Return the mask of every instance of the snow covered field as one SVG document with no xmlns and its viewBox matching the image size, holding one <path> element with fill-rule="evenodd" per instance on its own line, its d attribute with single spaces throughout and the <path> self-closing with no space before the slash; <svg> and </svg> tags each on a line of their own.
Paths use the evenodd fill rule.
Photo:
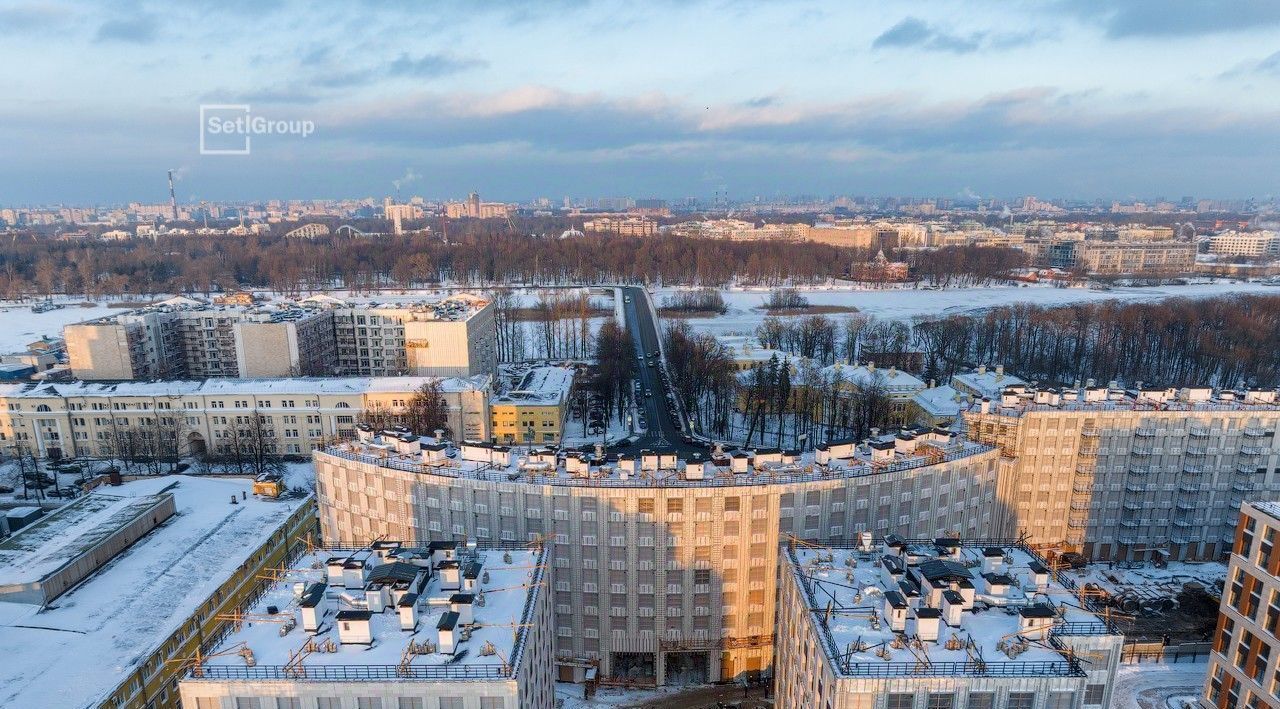
<svg viewBox="0 0 1280 709">
<path fill-rule="evenodd" d="M 63 308 L 42 313 L 33 313 L 30 305 L 0 304 L 0 353 L 25 351 L 27 344 L 44 336 L 60 337 L 63 326 L 123 311 L 122 309 L 108 307 L 101 303 L 91 307 L 81 307 L 77 299 L 74 304 L 68 304 Z"/>
<path fill-rule="evenodd" d="M 1117 287 L 1106 292 L 1084 288 L 1056 288 L 1042 285 L 1020 286 L 1000 286 L 938 290 L 904 289 L 879 290 L 827 289 L 803 290 L 802 295 L 813 305 L 853 306 L 862 313 L 884 319 L 910 319 L 915 317 L 977 312 L 994 307 L 1022 302 L 1045 306 L 1112 300 L 1128 302 L 1154 301 L 1172 297 L 1203 298 L 1224 295 L 1248 293 L 1280 295 L 1280 288 L 1251 283 L 1213 283 L 1144 287 Z M 693 318 L 687 320 L 694 329 L 715 334 L 751 334 L 767 314 L 762 308 L 769 295 L 769 289 L 731 289 L 720 292 L 729 308 L 728 314 L 712 318 Z M 654 292 L 656 304 L 679 289 L 675 288 L 659 288 Z"/>
</svg>

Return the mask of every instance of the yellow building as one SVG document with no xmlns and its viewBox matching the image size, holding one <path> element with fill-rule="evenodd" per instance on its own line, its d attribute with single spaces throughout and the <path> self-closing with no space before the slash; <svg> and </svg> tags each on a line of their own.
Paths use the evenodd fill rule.
<svg viewBox="0 0 1280 709">
<path fill-rule="evenodd" d="M 491 422 L 491 440 L 496 443 L 517 444 L 559 444 L 562 438 L 574 374 L 573 369 L 557 367 L 537 367 L 525 373 L 511 390 L 493 397 L 490 402 Z"/>
</svg>

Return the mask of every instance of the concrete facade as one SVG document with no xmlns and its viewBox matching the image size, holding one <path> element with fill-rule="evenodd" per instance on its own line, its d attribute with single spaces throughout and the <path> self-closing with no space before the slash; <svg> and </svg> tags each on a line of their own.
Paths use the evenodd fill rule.
<svg viewBox="0 0 1280 709">
<path fill-rule="evenodd" d="M 963 414 L 970 439 L 1000 448 L 1003 458 L 1001 498 L 1013 517 L 1013 525 L 1036 546 L 1060 546 L 1100 560 L 1141 560 L 1160 548 L 1176 560 L 1216 560 L 1229 550 L 1234 536 L 1237 511 L 1244 498 L 1280 499 L 1276 438 L 1280 415 L 1275 392 L 1219 393 L 1206 389 L 1132 391 L 1100 387 L 1058 391 L 1008 387 L 1000 399 L 975 405 Z"/>
<path fill-rule="evenodd" d="M 858 530 L 904 529 L 923 536 L 954 531 L 967 537 L 1000 535 L 1004 519 L 996 504 L 997 454 L 986 447 L 966 445 L 934 462 L 879 468 L 877 473 L 844 476 L 816 470 L 791 482 L 734 483 L 749 476 L 709 474 L 707 480 L 684 480 L 670 470 L 623 480 L 557 476 L 534 478 L 498 470 L 470 474 L 452 464 L 439 468 L 391 463 L 350 448 L 333 448 L 315 453 L 322 536 L 327 542 L 362 543 L 380 537 L 417 541 L 468 539 L 519 542 L 544 539 L 556 571 L 554 600 L 557 662 L 598 663 L 601 675 L 664 684 L 669 672 L 706 682 L 732 678 L 772 667 L 778 541 L 789 535 L 805 539 L 851 539 Z"/>
</svg>

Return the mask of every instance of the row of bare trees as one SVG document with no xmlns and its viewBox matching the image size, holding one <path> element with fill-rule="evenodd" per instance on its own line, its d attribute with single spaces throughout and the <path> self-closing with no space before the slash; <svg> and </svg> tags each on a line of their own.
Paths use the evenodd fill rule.
<svg viewBox="0 0 1280 709">
<path fill-rule="evenodd" d="M 4 245 L 0 269 L 0 294 L 7 298 L 51 294 L 83 294 L 87 299 L 147 293 L 203 293 L 247 287 L 268 288 L 287 294 L 299 294 L 342 287 L 357 291 L 426 287 L 445 280 L 471 287 L 584 284 L 611 282 L 679 284 L 714 286 L 736 282 L 769 285 L 817 282 L 847 275 L 852 264 L 867 260 L 868 250 L 807 242 L 740 242 L 664 235 L 649 237 L 593 235 L 575 239 L 547 239 L 512 233 L 503 225 L 472 225 L 479 230 L 445 239 L 434 235 L 377 236 L 353 238 L 334 235 L 311 239 L 286 238 L 279 234 L 242 237 L 174 236 L 113 242 L 71 242 L 24 236 Z M 916 282 L 946 285 L 978 285 L 1003 278 L 1023 261 L 1019 251 L 974 247 L 952 247 L 937 251 L 907 253 Z"/>
</svg>

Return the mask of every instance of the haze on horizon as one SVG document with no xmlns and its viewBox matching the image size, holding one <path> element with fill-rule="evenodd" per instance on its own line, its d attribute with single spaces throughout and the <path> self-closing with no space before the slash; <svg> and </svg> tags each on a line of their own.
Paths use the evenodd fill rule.
<svg viewBox="0 0 1280 709">
<path fill-rule="evenodd" d="M 734 198 L 788 194 L 1092 197 L 1240 197 L 1274 195 L 1280 170 L 1280 5 L 1262 0 L 990 2 L 834 4 L 801 1 L 657 3 L 569 0 L 414 3 L 372 1 L 322 5 L 288 0 L 80 2 L 76 0 L 0 1 L 0 89 L 8 99 L 0 107 L 0 204 L 163 201 L 165 170 L 180 167 L 179 199 L 339 198 L 392 194 L 394 180 L 404 179 L 403 193 L 455 197 L 475 188 L 487 198 L 512 200 L 570 195 L 702 196 L 724 189 Z M 198 155 L 198 106 L 203 103 L 249 103 L 258 116 L 315 121 L 314 136 L 256 138 L 250 157 Z"/>
</svg>

